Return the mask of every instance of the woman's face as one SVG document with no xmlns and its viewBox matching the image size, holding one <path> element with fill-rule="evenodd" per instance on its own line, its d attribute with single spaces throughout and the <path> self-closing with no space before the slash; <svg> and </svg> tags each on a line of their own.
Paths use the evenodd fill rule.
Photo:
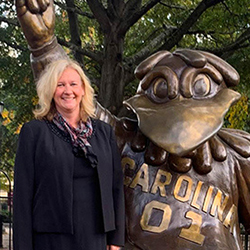
<svg viewBox="0 0 250 250">
<path fill-rule="evenodd" d="M 57 111 L 63 115 L 72 114 L 76 115 L 78 118 L 79 114 L 80 108 L 80 103 L 82 98 L 84 94 L 84 87 L 81 79 L 80 76 L 76 70 L 72 68 L 66 68 L 63 72 L 61 76 L 58 80 L 57 86 L 54 95 L 54 100 Z"/>
</svg>

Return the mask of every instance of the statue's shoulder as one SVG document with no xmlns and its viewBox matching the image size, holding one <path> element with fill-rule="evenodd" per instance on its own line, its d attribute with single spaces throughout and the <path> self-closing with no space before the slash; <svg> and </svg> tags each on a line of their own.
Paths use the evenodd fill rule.
<svg viewBox="0 0 250 250">
<path fill-rule="evenodd" d="M 227 128 L 222 128 L 217 134 L 218 136 L 225 146 L 230 148 L 237 153 L 243 157 L 246 158 L 250 157 L 250 134 L 247 132 L 242 130 Z"/>
</svg>

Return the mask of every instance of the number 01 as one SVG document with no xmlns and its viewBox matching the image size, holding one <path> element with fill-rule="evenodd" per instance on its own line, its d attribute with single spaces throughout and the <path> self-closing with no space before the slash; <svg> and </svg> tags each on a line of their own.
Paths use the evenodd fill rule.
<svg viewBox="0 0 250 250">
<path fill-rule="evenodd" d="M 156 201 L 152 201 L 146 205 L 143 212 L 140 222 L 140 223 L 142 230 L 151 232 L 156 233 L 160 233 L 168 229 L 172 214 L 172 211 L 169 205 L 167 204 Z M 200 233 L 200 230 L 202 222 L 202 216 L 192 211 L 188 211 L 185 216 L 187 218 L 192 220 L 192 222 L 189 228 L 182 228 L 182 229 L 179 236 L 188 240 L 196 243 L 202 245 L 204 241 L 205 237 L 205 236 Z M 153 209 L 160 210 L 163 212 L 162 219 L 160 225 L 156 226 L 150 225 L 149 222 L 153 212 Z"/>
</svg>

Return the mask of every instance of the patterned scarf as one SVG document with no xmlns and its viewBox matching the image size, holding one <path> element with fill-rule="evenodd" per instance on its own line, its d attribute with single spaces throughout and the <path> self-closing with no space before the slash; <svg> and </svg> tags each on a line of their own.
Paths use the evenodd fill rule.
<svg viewBox="0 0 250 250">
<path fill-rule="evenodd" d="M 81 121 L 80 120 L 78 128 L 74 128 L 65 120 L 61 114 L 57 112 L 54 116 L 53 121 L 54 124 L 61 130 L 70 135 L 72 145 L 74 154 L 79 157 L 85 156 L 90 162 L 92 167 L 96 167 L 97 163 L 97 158 L 93 151 L 91 146 L 87 139 L 91 137 L 93 130 L 92 123 L 90 118 L 88 118 L 86 122 Z"/>
</svg>

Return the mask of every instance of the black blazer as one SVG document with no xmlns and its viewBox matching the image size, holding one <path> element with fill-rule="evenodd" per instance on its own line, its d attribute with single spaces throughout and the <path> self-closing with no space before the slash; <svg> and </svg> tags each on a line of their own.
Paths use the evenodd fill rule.
<svg viewBox="0 0 250 250">
<path fill-rule="evenodd" d="M 66 233 L 73 234 L 72 210 L 73 204 L 73 176 L 74 156 L 69 136 L 64 135 L 54 124 L 47 121 L 34 120 L 25 124 L 22 128 L 19 138 L 19 143 L 15 162 L 14 181 L 14 203 L 13 207 L 14 215 L 14 250 L 32 250 L 32 231 L 39 232 Z M 89 141 L 98 159 L 97 171 L 99 180 L 101 196 L 101 203 L 103 214 L 104 231 L 107 232 L 107 244 L 124 246 L 125 215 L 124 208 L 123 175 L 120 156 L 111 126 L 99 120 L 93 120 L 93 133 Z"/>
</svg>

